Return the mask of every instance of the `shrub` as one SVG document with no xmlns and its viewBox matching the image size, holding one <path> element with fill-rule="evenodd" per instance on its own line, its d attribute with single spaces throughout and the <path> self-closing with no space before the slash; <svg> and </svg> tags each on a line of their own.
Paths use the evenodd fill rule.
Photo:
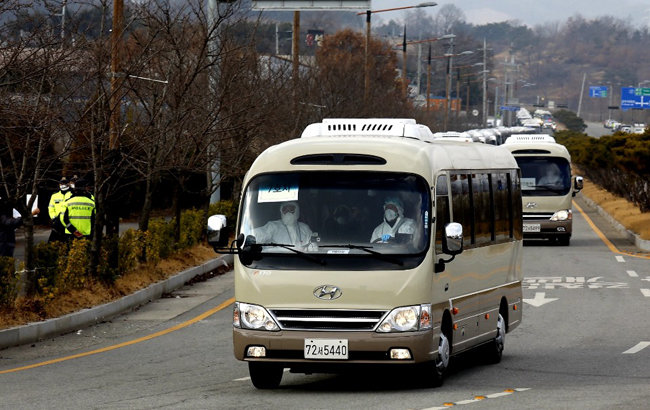
<svg viewBox="0 0 650 410">
<path fill-rule="evenodd" d="M 59 291 L 82 288 L 89 281 L 90 265 L 90 257 L 91 242 L 85 239 L 76 239 L 71 242 L 67 258 L 58 258 L 58 272 L 56 284 Z"/>
<path fill-rule="evenodd" d="M 57 281 L 59 262 L 60 259 L 66 260 L 69 250 L 69 245 L 62 242 L 55 242 L 47 243 L 43 242 L 38 244 L 34 247 L 35 275 L 33 277 L 35 283 L 31 284 L 31 289 L 34 289 L 36 293 L 42 296 L 47 300 L 53 298 L 58 292 Z"/>
<path fill-rule="evenodd" d="M 0 307 L 5 306 L 11 306 L 16 299 L 18 287 L 18 277 L 15 270 L 15 262 L 14 258 L 1 256 L 0 259 Z"/>
<path fill-rule="evenodd" d="M 200 243 L 205 229 L 206 220 L 204 212 L 192 209 L 183 211 L 181 217 L 181 226 L 180 239 L 176 249 L 184 249 Z"/>
</svg>

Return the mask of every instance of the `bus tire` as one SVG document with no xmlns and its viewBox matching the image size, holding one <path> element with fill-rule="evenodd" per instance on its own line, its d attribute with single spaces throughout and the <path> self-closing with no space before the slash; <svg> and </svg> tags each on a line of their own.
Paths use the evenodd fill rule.
<svg viewBox="0 0 650 410">
<path fill-rule="evenodd" d="M 485 346 L 486 356 L 486 360 L 490 363 L 495 364 L 500 362 L 502 357 L 505 345 L 506 327 L 505 319 L 501 313 L 499 313 L 497 323 L 496 336 Z"/>
<path fill-rule="evenodd" d="M 558 238 L 558 244 L 561 246 L 569 246 L 570 244 L 570 238 L 572 238 L 568 235 L 564 235 L 559 237 Z"/>
<path fill-rule="evenodd" d="M 249 375 L 254 386 L 258 389 L 274 389 L 279 387 L 283 374 L 283 367 L 273 363 L 249 362 Z"/>
</svg>

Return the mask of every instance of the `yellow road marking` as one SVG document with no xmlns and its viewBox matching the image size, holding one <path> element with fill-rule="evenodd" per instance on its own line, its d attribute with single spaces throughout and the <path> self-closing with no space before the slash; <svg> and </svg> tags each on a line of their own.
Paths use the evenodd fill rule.
<svg viewBox="0 0 650 410">
<path fill-rule="evenodd" d="M 642 255 L 626 252 L 621 251 L 599 230 L 591 219 L 583 210 L 578 204 L 574 202 L 573 204 L 576 208 L 582 215 L 586 221 L 592 229 L 600 238 L 609 249 L 614 253 L 616 253 L 637 258 L 650 259 L 650 256 L 646 255 Z"/>
<path fill-rule="evenodd" d="M 189 326 L 210 316 L 234 303 L 234 298 L 231 298 L 217 306 L 187 321 L 163 330 L 143 337 L 118 344 L 109 346 L 91 351 L 63 357 L 34 364 L 0 371 L 0 374 L 4 374 L 21 371 L 44 366 L 61 362 L 98 354 L 114 350 L 146 341 L 171 333 Z"/>
</svg>

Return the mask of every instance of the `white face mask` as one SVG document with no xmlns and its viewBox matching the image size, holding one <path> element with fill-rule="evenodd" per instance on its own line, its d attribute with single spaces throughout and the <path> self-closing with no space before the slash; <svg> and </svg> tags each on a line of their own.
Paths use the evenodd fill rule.
<svg viewBox="0 0 650 410">
<path fill-rule="evenodd" d="M 397 213 L 394 210 L 390 209 L 386 209 L 385 212 L 385 220 L 388 222 L 394 221 L 397 217 Z"/>
<path fill-rule="evenodd" d="M 69 189 L 68 185 L 60 185 L 60 190 L 63 191 L 67 191 Z"/>
<path fill-rule="evenodd" d="M 281 217 L 282 222 L 286 225 L 295 225 L 297 221 L 297 217 L 295 213 L 289 212 L 288 213 L 282 214 Z"/>
</svg>

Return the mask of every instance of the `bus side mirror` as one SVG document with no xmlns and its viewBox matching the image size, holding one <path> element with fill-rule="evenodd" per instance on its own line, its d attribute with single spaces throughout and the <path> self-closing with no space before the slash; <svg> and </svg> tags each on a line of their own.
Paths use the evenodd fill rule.
<svg viewBox="0 0 650 410">
<path fill-rule="evenodd" d="M 454 260 L 455 256 L 463 251 L 463 228 L 461 224 L 456 222 L 452 222 L 446 225 L 445 224 L 444 234 L 442 241 L 443 254 L 444 253 L 452 256 L 449 260 L 439 259 L 434 265 L 435 273 L 439 273 L 445 271 L 445 264 Z"/>
<path fill-rule="evenodd" d="M 461 224 L 456 222 L 451 222 L 445 226 L 445 233 L 442 244 L 443 252 L 450 255 L 454 256 L 461 253 L 463 250 L 463 228 Z"/>
<path fill-rule="evenodd" d="M 229 237 L 229 230 L 227 226 L 227 221 L 225 215 L 213 215 L 208 218 L 207 225 L 207 239 L 209 244 L 215 249 L 220 248 L 227 246 Z"/>
<path fill-rule="evenodd" d="M 574 190 L 577 192 L 583 189 L 584 182 L 583 181 L 583 177 L 579 176 L 576 176 L 574 182 Z"/>
</svg>

